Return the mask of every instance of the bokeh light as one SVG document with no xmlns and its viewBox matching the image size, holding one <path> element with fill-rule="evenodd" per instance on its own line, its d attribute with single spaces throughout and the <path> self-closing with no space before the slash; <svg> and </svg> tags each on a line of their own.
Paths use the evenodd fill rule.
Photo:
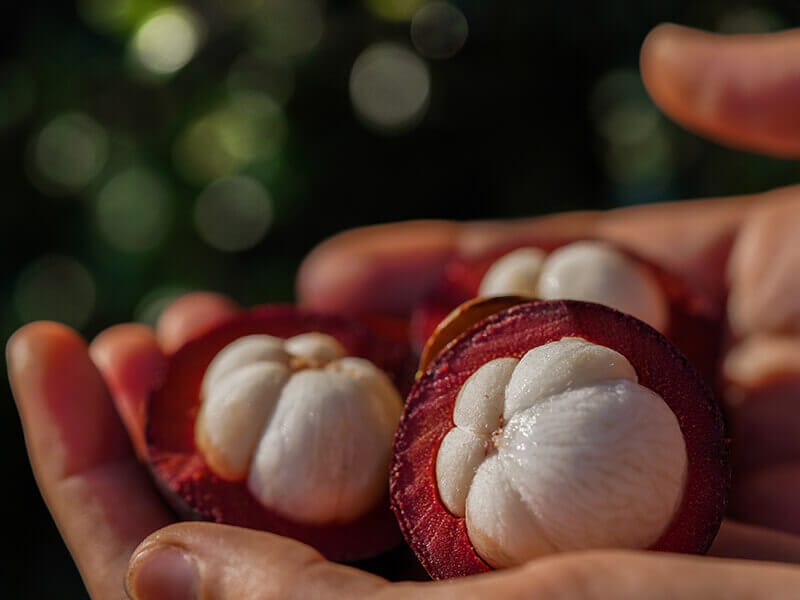
<svg viewBox="0 0 800 600">
<path fill-rule="evenodd" d="M 213 12 L 223 14 L 227 19 L 236 20 L 249 17 L 263 6 L 265 0 L 206 0 L 213 8 Z"/>
<path fill-rule="evenodd" d="M 663 128 L 659 128 L 649 137 L 641 142 L 634 145 L 612 145 L 607 151 L 605 158 L 605 163 L 608 175 L 619 183 L 631 185 L 654 184 L 660 184 L 666 182 L 671 176 L 670 171 L 673 165 L 673 157 L 671 141 Z M 643 202 L 646 198 L 639 198 L 637 202 Z"/>
<path fill-rule="evenodd" d="M 283 106 L 293 94 L 295 84 L 293 71 L 286 61 L 266 53 L 248 52 L 238 57 L 231 66 L 227 78 L 228 89 L 233 93 L 242 92 L 248 92 L 263 93 Z"/>
<path fill-rule="evenodd" d="M 467 20 L 463 13 L 455 6 L 446 1 L 436 0 L 425 5 L 415 13 L 411 23 L 410 33 L 412 41 L 417 50 L 425 57 L 433 59 L 445 59 L 454 56 L 463 46 L 467 39 L 469 30 Z"/>
<path fill-rule="evenodd" d="M 650 136 L 658 125 L 660 115 L 645 91 L 638 71 L 631 68 L 618 68 L 610 71 L 600 78 L 595 86 L 590 99 L 591 113 L 598 131 L 605 140 L 616 144 L 634 144 Z"/>
<path fill-rule="evenodd" d="M 91 27 L 99 31 L 111 33 L 124 33 L 133 29 L 138 21 L 144 16 L 159 7 L 162 2 L 158 0 L 78 0 L 77 5 L 78 11 L 82 19 Z"/>
<path fill-rule="evenodd" d="M 157 11 L 143 22 L 136 32 L 131 42 L 131 53 L 136 64 L 152 74 L 160 76 L 173 74 L 188 64 L 199 48 L 204 34 L 203 24 L 198 15 L 187 8 L 175 6 Z"/>
<path fill-rule="evenodd" d="M 32 181 L 43 192 L 50 195 L 63 195 L 80 191 L 100 173 L 107 159 L 108 141 L 105 131 L 96 121 L 83 113 L 66 113 L 56 117 L 44 126 L 32 142 L 28 156 L 28 170 Z"/>
<path fill-rule="evenodd" d="M 390 43 L 380 43 L 367 48 L 356 60 L 351 70 L 349 87 L 352 102 L 358 116 L 369 126 L 378 131 L 389 133 L 401 132 L 412 128 L 425 116 L 429 103 L 431 84 L 430 74 L 427 65 L 415 53 L 402 46 Z"/>
<path fill-rule="evenodd" d="M 118 173 L 105 184 L 98 194 L 95 205 L 95 222 L 99 232 L 108 244 L 122 251 L 135 253 L 148 251 L 158 246 L 165 239 L 172 217 L 172 198 L 165 182 L 149 170 L 141 167 L 132 167 Z"/>
<path fill-rule="evenodd" d="M 591 112 L 597 131 L 604 142 L 604 161 L 609 177 L 621 185 L 650 185 L 662 183 L 670 178 L 674 161 L 672 145 L 664 119 L 647 95 L 637 70 L 630 68 L 618 68 L 609 72 L 599 79 L 591 95 Z"/>
<path fill-rule="evenodd" d="M 263 185 L 254 178 L 246 176 L 235 176 L 220 179 L 209 186 L 198 197 L 194 212 L 194 219 L 197 230 L 201 238 L 213 247 L 226 252 L 237 252 L 251 248 L 260 242 L 267 232 L 272 222 L 273 214 L 272 198 Z"/>
<path fill-rule="evenodd" d="M 205 184 L 223 176 L 235 174 L 254 160 L 267 161 L 275 158 L 281 150 L 287 136 L 287 124 L 285 115 L 279 104 L 266 94 L 241 92 L 231 94 L 230 99 L 221 107 L 202 116 L 191 124 L 176 140 L 173 154 L 177 167 L 187 180 L 197 184 Z"/>
<path fill-rule="evenodd" d="M 0 67 L 0 130 L 14 125 L 23 119 L 29 116 L 34 106 L 35 98 L 35 84 L 29 69 L 20 63 L 10 62 Z"/>
<path fill-rule="evenodd" d="M 264 0 L 262 7 L 250 19 L 252 36 L 256 44 L 267 48 L 272 55 L 292 58 L 304 55 L 313 50 L 321 40 L 325 25 L 324 16 L 321 4 L 316 0 Z"/>
<path fill-rule="evenodd" d="M 376 17 L 389 21 L 402 22 L 411 20 L 414 15 L 427 0 L 363 0 L 366 6 Z"/>
<path fill-rule="evenodd" d="M 147 293 L 136 305 L 133 312 L 133 319 L 137 322 L 142 323 L 151 327 L 155 327 L 160 316 L 167 307 L 178 298 L 190 291 L 190 289 L 186 287 L 174 284 L 169 284 L 155 288 Z"/>
<path fill-rule="evenodd" d="M 20 321 L 24 323 L 39 320 L 51 320 L 63 323 L 77 329 L 84 327 L 91 316 L 95 303 L 95 284 L 91 275 L 83 265 L 73 258 L 56 254 L 42 257 L 25 267 L 18 278 L 13 292 L 13 304 Z"/>
<path fill-rule="evenodd" d="M 750 34 L 765 33 L 782 29 L 784 24 L 779 16 L 766 8 L 751 6 L 734 6 L 721 15 L 717 24 L 717 32 L 725 34 Z"/>
</svg>

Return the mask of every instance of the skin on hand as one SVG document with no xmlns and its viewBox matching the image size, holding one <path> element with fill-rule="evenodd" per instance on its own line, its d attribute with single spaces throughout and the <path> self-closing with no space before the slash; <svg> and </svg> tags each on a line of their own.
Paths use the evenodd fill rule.
<svg viewBox="0 0 800 600">
<path fill-rule="evenodd" d="M 641 54 L 641 71 L 647 90 L 656 102 L 673 120 L 704 136 L 730 146 L 786 158 L 800 158 L 800 67 L 797 60 L 800 55 L 800 29 L 771 34 L 721 36 L 674 25 L 662 25 L 651 32 L 644 42 Z"/>
<path fill-rule="evenodd" d="M 89 345 L 68 328 L 52 323 L 33 323 L 19 330 L 8 343 L 9 377 L 21 416 L 32 467 L 44 497 L 94 599 L 120 598 L 124 580 L 130 595 L 141 600 L 188 597 L 223 598 L 387 597 L 464 598 L 493 597 L 521 598 L 688 597 L 778 597 L 791 595 L 800 583 L 800 569 L 786 565 L 645 553 L 602 551 L 559 555 L 502 572 L 433 584 L 390 584 L 373 575 L 324 561 L 312 548 L 271 534 L 206 523 L 176 523 L 152 487 L 125 435 L 124 427 L 134 430 L 146 395 L 162 374 L 165 354 L 236 311 L 236 305 L 217 294 L 191 294 L 165 311 L 156 331 L 130 324 L 110 328 Z M 731 341 L 723 367 L 728 408 L 736 443 L 732 514 L 751 525 L 726 521 L 711 552 L 717 556 L 800 563 L 800 514 L 795 510 L 800 482 L 800 418 L 793 401 L 800 389 L 800 298 L 796 274 L 800 268 L 800 188 L 789 188 L 756 196 L 634 208 L 606 213 L 575 213 L 507 223 L 405 223 L 348 231 L 320 245 L 305 262 L 298 277 L 298 296 L 305 306 L 326 310 L 407 312 L 437 280 L 443 264 L 455 253 L 474 254 L 515 239 L 596 237 L 613 241 L 684 277 L 689 284 L 708 295 L 731 324 Z M 790 32 L 766 38 L 716 38 L 669 26 L 656 29 L 645 43 L 642 59 L 643 77 L 655 99 L 674 119 L 724 142 L 786 156 L 800 156 L 800 85 L 800 33 Z M 735 90 L 732 103 L 719 90 Z M 718 68 L 744 60 L 742 68 Z"/>
<path fill-rule="evenodd" d="M 722 598 L 783 597 L 800 582 L 800 569 L 784 564 L 617 551 L 596 551 L 553 555 L 518 567 L 475 576 L 433 583 L 389 583 L 373 575 L 345 566 L 324 561 L 315 551 L 293 540 L 266 533 L 220 525 L 180 523 L 163 529 L 146 540 L 136 552 L 126 583 L 136 598 L 144 598 L 141 592 L 155 590 L 145 598 L 189 598 L 193 596 L 176 594 L 175 579 L 169 580 L 163 575 L 175 575 L 174 563 L 187 565 L 181 575 L 184 592 L 188 588 L 200 598 L 279 598 L 283 600 L 314 598 L 336 599 L 371 598 L 382 600 L 421 598 L 436 600 L 473 598 L 595 600 L 610 598 Z"/>
<path fill-rule="evenodd" d="M 185 297 L 165 313 L 156 332 L 134 324 L 116 326 L 103 333 L 89 346 L 64 326 L 40 322 L 21 329 L 8 344 L 10 372 L 36 477 L 89 588 L 95 598 L 117 597 L 131 551 L 147 535 L 172 521 L 131 451 L 113 408 L 115 400 L 121 415 L 131 414 L 157 379 L 164 360 L 164 347 L 174 348 L 237 309 L 229 302 L 200 293 Z M 686 579 L 666 576 L 661 556 L 602 552 L 556 557 L 481 579 L 437 584 L 390 586 L 375 576 L 323 561 L 317 552 L 298 543 L 261 532 L 207 524 L 187 523 L 172 526 L 147 538 L 133 556 L 128 577 L 129 590 L 138 598 L 176 597 L 170 580 L 186 570 L 200 578 L 190 585 L 213 593 L 211 597 L 247 597 L 257 584 L 280 598 L 316 588 L 347 597 L 359 590 L 391 595 L 482 593 L 490 587 L 522 594 L 536 584 L 552 595 L 574 591 L 574 569 L 585 574 L 584 564 L 630 561 L 671 587 Z M 704 282 L 710 291 L 739 290 L 739 277 L 749 280 L 739 293 L 746 308 L 764 292 L 764 285 L 792 285 L 792 264 L 775 267 L 769 256 L 766 265 L 750 258 L 749 240 L 760 238 L 751 229 L 772 226 L 763 213 L 800 223 L 800 190 L 789 188 L 758 197 L 648 207 L 549 219 L 548 228 L 559 222 L 574 235 L 601 236 L 625 244 L 688 277 Z M 726 374 L 740 394 L 733 412 L 734 429 L 741 428 L 738 474 L 733 506 L 742 518 L 756 523 L 766 514 L 762 506 L 769 505 L 770 526 L 790 532 L 799 532 L 792 492 L 800 475 L 800 445 L 794 435 L 786 435 L 776 448 L 774 432 L 796 420 L 784 392 L 799 379 L 794 327 L 774 309 L 767 324 L 757 323 L 761 311 L 744 309 L 743 335 L 729 351 Z M 800 540 L 793 535 L 727 522 L 712 551 L 719 556 L 800 562 Z M 373 239 L 382 245 L 393 237 L 412 238 L 427 226 L 412 223 L 353 231 L 333 240 L 314 253 L 301 271 L 300 301 L 322 309 L 318 286 L 311 295 L 302 284 L 328 259 L 319 253 L 330 252 L 341 257 L 357 252 L 369 258 Z M 454 229 L 435 245 L 451 252 L 476 245 L 476 240 L 507 240 L 506 232 L 538 234 L 540 221 L 504 224 L 470 224 Z M 691 585 L 720 585 L 716 569 L 732 570 L 722 581 L 733 581 L 742 565 L 686 557 L 670 559 L 670 569 L 684 569 L 700 578 Z M 362 289 L 344 291 L 364 300 L 356 309 L 383 309 L 366 290 L 384 276 L 381 260 L 361 262 L 364 273 L 349 283 Z M 764 576 L 772 586 L 796 575 L 794 571 L 763 565 L 750 574 Z M 664 250 L 660 233 L 668 214 L 671 247 L 683 248 L 681 253 Z M 220 556 L 227 545 L 239 549 L 228 569 Z M 745 358 L 756 338 L 761 362 Z M 176 547 L 191 556 L 188 561 L 162 550 Z M 796 309 L 792 301 L 777 305 L 787 315 Z M 564 572 L 573 577 L 562 589 L 557 573 Z M 326 295 L 334 309 L 340 300 L 334 290 Z M 406 252 L 426 252 L 423 244 L 408 245 Z M 634 587 L 647 583 L 643 580 L 616 582 Z M 796 237 L 790 230 L 782 242 L 793 245 Z M 103 384 L 103 376 L 114 393 L 113 401 Z M 720 272 L 725 263 L 744 265 Z M 209 320 L 186 318 L 202 312 Z M 598 570 L 608 579 L 613 572 Z M 407 308 L 417 299 L 409 295 Z M 754 337 L 747 332 L 762 327 Z M 404 263 L 400 254 L 394 264 Z"/>
</svg>

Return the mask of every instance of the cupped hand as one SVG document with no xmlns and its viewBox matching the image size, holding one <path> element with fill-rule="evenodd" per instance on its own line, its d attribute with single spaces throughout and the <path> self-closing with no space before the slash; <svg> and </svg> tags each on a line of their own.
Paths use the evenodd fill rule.
<svg viewBox="0 0 800 600">
<path fill-rule="evenodd" d="M 93 598 L 121 598 L 123 581 L 132 550 L 149 534 L 175 520 L 153 488 L 150 476 L 136 457 L 124 426 L 135 432 L 138 414 L 150 389 L 156 384 L 165 366 L 164 353 L 236 310 L 231 302 L 216 295 L 196 294 L 181 300 L 165 312 L 157 332 L 137 324 L 120 325 L 105 331 L 90 346 L 77 334 L 63 325 L 49 322 L 32 323 L 17 331 L 7 343 L 7 359 L 10 383 L 22 421 L 28 452 L 38 486 Z"/>
<path fill-rule="evenodd" d="M 130 324 L 113 327 L 88 344 L 72 331 L 55 323 L 34 323 L 19 330 L 8 343 L 9 374 L 37 482 L 93 598 L 120 598 L 125 581 L 130 595 L 140 600 L 163 598 L 234 598 L 475 597 L 542 598 L 790 596 L 800 583 L 800 568 L 771 561 L 800 562 L 800 514 L 794 509 L 800 493 L 800 418 L 794 404 L 800 396 L 800 219 L 800 187 L 754 196 L 627 209 L 608 213 L 577 213 L 509 223 L 407 223 L 355 230 L 336 237 L 318 247 L 305 262 L 297 280 L 299 301 L 321 310 L 406 313 L 435 283 L 445 262 L 456 253 L 481 253 L 512 238 L 526 239 L 594 237 L 612 240 L 680 275 L 712 300 L 729 323 L 728 349 L 721 370 L 735 444 L 735 478 L 730 512 L 738 521 L 726 521 L 711 552 L 721 559 L 613 551 L 596 551 L 555 556 L 514 569 L 450 582 L 392 584 L 366 572 L 327 562 L 310 547 L 271 534 L 218 525 L 195 523 L 170 524 L 174 517 L 162 504 L 124 431 L 138 432 L 144 398 L 163 373 L 166 354 L 238 309 L 230 300 L 211 294 L 192 294 L 167 309 L 156 330 Z M 720 39 L 670 26 L 654 30 L 643 49 L 643 76 L 654 98 L 676 119 L 722 141 L 784 155 L 800 156 L 799 54 L 800 34 Z M 720 68 L 733 60 L 745 61 L 739 68 Z M 734 90 L 735 103 L 719 90 Z"/>
</svg>

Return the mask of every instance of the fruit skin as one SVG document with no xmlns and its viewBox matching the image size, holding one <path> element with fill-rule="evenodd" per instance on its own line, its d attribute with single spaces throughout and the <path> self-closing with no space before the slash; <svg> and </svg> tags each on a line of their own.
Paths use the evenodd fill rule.
<svg viewBox="0 0 800 600">
<path fill-rule="evenodd" d="M 395 439 L 390 486 L 392 505 L 404 536 L 431 577 L 440 579 L 486 572 L 492 570 L 475 552 L 469 540 L 464 519 L 451 515 L 439 498 L 435 474 L 436 456 L 442 440 L 453 425 L 453 411 L 458 391 L 470 375 L 487 361 L 504 356 L 520 357 L 531 348 L 571 335 L 614 349 L 627 357 L 636 370 L 641 384 L 660 394 L 676 415 L 685 439 L 689 463 L 684 498 L 669 528 L 650 549 L 686 553 L 705 553 L 713 540 L 724 513 L 730 478 L 729 451 L 730 443 L 722 414 L 708 387 L 688 360 L 663 336 L 646 324 L 620 312 L 597 304 L 574 301 L 540 301 L 521 304 L 491 316 L 475 325 L 450 343 L 429 367 L 411 390 Z"/>
<path fill-rule="evenodd" d="M 386 501 L 355 522 L 320 526 L 296 522 L 261 506 L 247 488 L 246 482 L 227 482 L 212 473 L 195 448 L 194 423 L 200 404 L 200 387 L 205 370 L 212 359 L 227 344 L 244 335 L 263 333 L 285 338 L 307 331 L 317 331 L 335 336 L 351 355 L 367 358 L 387 372 L 404 395 L 410 382 L 409 353 L 406 347 L 378 335 L 358 321 L 335 316 L 309 312 L 290 306 L 262 306 L 241 313 L 207 333 L 187 343 L 169 357 L 169 368 L 163 383 L 149 398 L 146 414 L 147 459 L 157 486 L 181 518 L 208 520 L 269 531 L 294 538 L 313 546 L 329 559 L 343 561 L 364 559 L 394 547 L 401 539 L 395 520 Z"/>
<path fill-rule="evenodd" d="M 419 379 L 424 373 L 428 366 L 449 343 L 475 324 L 493 314 L 522 303 L 529 303 L 532 299 L 519 296 L 495 296 L 491 297 L 477 297 L 466 301 L 441 320 L 432 333 L 425 344 L 420 354 L 419 365 L 414 379 Z"/>
<path fill-rule="evenodd" d="M 722 318 L 709 299 L 692 292 L 680 278 L 630 251 L 615 248 L 646 268 L 655 276 L 667 298 L 670 311 L 667 331 L 662 332 L 691 360 L 708 382 L 716 384 L 721 342 Z M 529 244 L 517 243 L 477 257 L 455 257 L 445 266 L 440 283 L 412 313 L 410 327 L 412 345 L 417 351 L 421 350 L 439 323 L 454 309 L 464 302 L 477 296 L 481 280 L 493 263 L 506 254 L 521 247 L 537 247 L 548 253 L 578 240 L 574 238 Z"/>
</svg>

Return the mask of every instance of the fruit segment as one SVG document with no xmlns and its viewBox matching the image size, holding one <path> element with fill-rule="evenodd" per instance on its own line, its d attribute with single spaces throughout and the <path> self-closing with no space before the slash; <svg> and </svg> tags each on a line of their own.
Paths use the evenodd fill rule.
<svg viewBox="0 0 800 600">
<path fill-rule="evenodd" d="M 683 494 L 687 459 L 683 437 L 674 414 L 659 396 L 639 384 L 631 364 L 619 353 L 578 338 L 565 338 L 530 350 L 519 360 L 501 357 L 482 365 L 464 384 L 455 403 L 454 426 L 444 438 L 437 457 L 437 481 L 443 502 L 457 517 L 465 516 L 468 536 L 479 555 L 494 568 L 514 566 L 546 553 L 596 547 L 643 548 L 655 543 L 670 522 Z M 493 426 L 487 427 L 485 413 L 496 415 Z M 518 539 L 525 530 L 524 542 Z"/>
<path fill-rule="evenodd" d="M 386 375 L 365 359 L 344 356 L 346 350 L 331 336 L 311 331 L 285 340 L 265 335 L 244 336 L 224 348 L 213 360 L 202 383 L 202 401 L 195 427 L 196 446 L 212 470 L 222 478 L 235 481 L 246 479 L 250 491 L 263 505 L 291 518 L 310 523 L 348 522 L 361 516 L 380 501 L 385 492 L 392 439 L 402 408 L 402 399 Z"/>
<path fill-rule="evenodd" d="M 396 545 L 400 534 L 388 504 L 388 470 L 394 433 L 402 408 L 401 387 L 409 375 L 408 349 L 376 334 L 357 320 L 309 312 L 289 306 L 271 306 L 244 312 L 181 348 L 170 357 L 165 380 L 147 403 L 147 459 L 163 494 L 181 516 L 267 530 L 309 543 L 332 560 L 356 560 L 371 557 Z"/>
<path fill-rule="evenodd" d="M 409 396 L 395 439 L 391 471 L 391 503 L 407 541 L 429 574 L 436 579 L 472 574 L 519 564 L 547 553 L 602 547 L 631 548 L 693 553 L 705 553 L 716 534 L 724 512 L 730 479 L 729 444 L 721 412 L 701 376 L 665 337 L 642 321 L 597 303 L 562 300 L 525 302 L 487 317 L 450 342 L 422 373 Z"/>
<path fill-rule="evenodd" d="M 572 243 L 557 249 L 548 255 L 536 248 L 521 248 L 503 256 L 491 266 L 482 279 L 479 289 L 479 295 L 499 296 L 516 294 L 545 299 L 569 299 L 596 302 L 635 316 L 661 331 L 667 329 L 669 317 L 667 301 L 657 280 L 638 263 L 606 243 L 595 241 L 582 241 Z"/>
<path fill-rule="evenodd" d="M 506 254 L 490 266 L 480 283 L 478 291 L 478 296 L 490 296 L 521 295 L 533 297 L 538 296 L 538 282 L 547 254 L 539 248 L 523 247 Z"/>
<path fill-rule="evenodd" d="M 691 290 L 680 278 L 607 242 L 595 240 L 561 241 L 540 247 L 518 247 L 480 257 L 452 259 L 444 268 L 441 281 L 422 303 L 415 308 L 411 321 L 411 334 L 414 347 L 419 351 L 427 350 L 436 327 L 446 323 L 452 311 L 471 301 L 488 309 L 493 305 L 489 299 L 520 297 L 529 299 L 568 299 L 599 303 L 633 316 L 649 324 L 664 334 L 686 354 L 710 382 L 716 382 L 722 319 L 721 308 L 708 298 Z"/>
</svg>

